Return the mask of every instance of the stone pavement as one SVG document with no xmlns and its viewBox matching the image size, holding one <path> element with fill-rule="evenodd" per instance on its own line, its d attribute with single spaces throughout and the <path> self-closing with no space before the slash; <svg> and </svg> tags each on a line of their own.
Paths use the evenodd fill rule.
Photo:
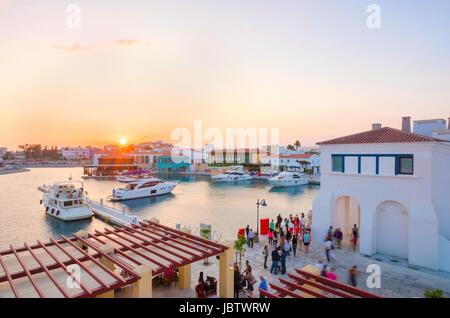
<svg viewBox="0 0 450 318">
<path fill-rule="evenodd" d="M 394 263 L 388 258 L 384 257 L 385 262 L 381 256 L 366 257 L 354 251 L 349 247 L 343 246 L 342 250 L 333 250 L 337 258 L 329 264 L 327 268 L 334 268 L 340 282 L 348 283 L 348 278 L 347 269 L 353 265 L 357 265 L 360 273 L 358 280 L 358 287 L 380 295 L 384 297 L 423 297 L 424 290 L 431 289 L 441 289 L 446 293 L 446 297 L 450 297 L 450 273 L 440 272 L 434 272 L 430 270 L 426 270 L 415 267 L 411 268 L 401 262 Z M 246 247 L 247 251 L 242 259 L 242 265 L 244 266 L 246 260 L 249 260 L 254 274 L 258 281 L 255 285 L 255 295 L 257 295 L 257 287 L 259 283 L 259 275 L 265 276 L 268 282 L 279 283 L 276 278 L 286 276 L 281 274 L 275 275 L 269 273 L 271 262 L 269 254 L 268 270 L 263 269 L 263 247 L 266 241 L 266 237 L 262 237 L 262 241 L 255 244 L 254 248 L 250 248 Z M 286 265 L 288 273 L 309 264 L 315 264 L 320 260 L 326 260 L 323 243 L 321 242 L 312 242 L 308 255 L 301 252 L 295 257 L 291 256 L 287 258 Z M 209 258 L 211 265 L 204 265 L 202 261 L 192 265 L 192 286 L 195 286 L 200 272 L 203 271 L 205 276 L 213 276 L 218 278 L 218 260 L 215 258 Z M 369 289 L 366 285 L 366 280 L 368 276 L 366 269 L 369 264 L 378 264 L 381 269 L 381 289 Z M 189 292 L 182 295 L 189 298 Z M 195 293 L 191 291 L 191 297 L 195 297 Z"/>
</svg>

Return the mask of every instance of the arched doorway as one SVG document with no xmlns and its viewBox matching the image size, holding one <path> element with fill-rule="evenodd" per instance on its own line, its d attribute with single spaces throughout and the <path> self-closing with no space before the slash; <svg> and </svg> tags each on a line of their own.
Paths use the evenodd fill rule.
<svg viewBox="0 0 450 318">
<path fill-rule="evenodd" d="M 408 259 L 409 251 L 409 229 L 408 212 L 401 204 L 395 201 L 386 201 L 379 204 L 376 210 L 375 220 L 376 252 L 382 254 L 384 254 L 404 259 Z"/>
<path fill-rule="evenodd" d="M 352 236 L 352 229 L 355 223 L 359 230 L 360 226 L 360 207 L 358 202 L 353 198 L 349 196 L 340 196 L 336 201 L 333 226 L 335 229 L 340 228 L 344 235 L 344 244 L 350 244 Z"/>
</svg>

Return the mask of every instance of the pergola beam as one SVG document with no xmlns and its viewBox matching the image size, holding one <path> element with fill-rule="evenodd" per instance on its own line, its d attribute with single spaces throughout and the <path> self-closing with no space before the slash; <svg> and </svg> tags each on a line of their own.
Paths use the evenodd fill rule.
<svg viewBox="0 0 450 318">
<path fill-rule="evenodd" d="M 82 238 L 76 234 L 73 235 L 79 239 L 79 240 L 92 248 L 101 254 L 101 255 L 115 264 L 119 265 L 119 267 L 129 273 L 132 273 L 136 278 L 140 278 L 140 275 L 132 270 L 132 269 L 122 264 L 118 264 L 117 260 L 102 251 L 97 247 L 90 242 Z M 100 262 L 96 259 L 87 254 L 87 255 L 93 262 L 104 270 L 110 275 L 120 282 L 123 283 L 128 283 L 125 279 L 115 273 Z M 74 244 L 75 243 L 70 242 L 70 244 L 80 251 L 83 252 L 79 247 Z M 65 236 L 61 237 L 65 238 Z"/>
<path fill-rule="evenodd" d="M 360 297 L 367 298 L 381 298 L 380 296 L 360 289 L 354 287 L 349 285 L 343 284 L 339 282 L 320 276 L 309 273 L 300 269 L 296 269 L 297 273 L 298 273 L 308 278 L 311 278 L 317 281 L 326 285 L 334 287 L 352 294 Z"/>
<path fill-rule="evenodd" d="M 298 284 L 291 281 L 286 280 L 282 278 L 280 278 L 279 281 L 285 285 L 291 287 L 289 288 L 297 289 L 312 296 L 319 298 L 325 298 L 327 297 L 322 294 L 305 287 L 298 285 Z"/>
<path fill-rule="evenodd" d="M 126 245 L 125 243 L 121 242 L 118 240 L 111 237 L 107 236 L 108 240 L 109 240 L 117 244 L 118 244 L 127 251 L 133 252 L 141 257 L 154 264 L 165 270 L 168 268 L 167 266 L 153 259 L 147 255 L 135 249 L 131 246 Z"/>
<path fill-rule="evenodd" d="M 54 242 L 57 247 L 66 255 L 74 261 L 75 261 L 76 264 L 85 271 L 96 281 L 102 286 L 105 288 L 109 288 L 110 286 L 109 284 L 105 282 L 96 275 L 80 261 L 74 257 L 59 243 L 58 243 L 52 239 L 49 239 Z"/>
<path fill-rule="evenodd" d="M 8 282 L 16 298 L 20 298 L 19 294 L 17 290 L 14 285 L 13 280 L 7 268 L 6 264 L 3 263 L 2 257 L 0 254 L 0 265 L 1 265 L 3 269 Z"/>
<path fill-rule="evenodd" d="M 49 256 L 70 276 L 74 279 L 79 286 L 88 294 L 92 294 L 92 291 L 87 287 L 74 275 L 73 274 L 64 263 L 59 260 L 47 247 L 38 240 L 38 245 L 41 245 L 42 247 Z"/>
<path fill-rule="evenodd" d="M 139 266 L 144 264 L 139 261 L 135 259 L 121 250 L 122 249 L 114 248 L 114 253 L 116 253 L 120 255 L 121 256 L 125 257 L 125 258 Z M 92 238 L 104 245 L 107 243 L 99 239 L 99 237 L 91 234 L 90 235 L 89 233 L 88 238 Z M 117 260 L 116 258 L 113 259 Z"/>
<path fill-rule="evenodd" d="M 36 261 L 43 269 L 46 274 L 54 284 L 61 293 L 67 298 L 71 298 L 71 297 L 67 292 L 54 277 L 51 273 L 47 268 L 37 256 L 29 247 L 25 242 L 24 245 L 32 256 Z"/>
<path fill-rule="evenodd" d="M 277 295 L 261 289 L 259 289 L 260 295 L 264 296 L 268 298 L 281 298 L 281 297 Z"/>
<path fill-rule="evenodd" d="M 212 249 L 217 249 L 219 253 L 224 251 L 224 247 L 221 245 L 210 240 L 201 237 L 186 233 L 180 233 L 176 230 L 166 226 L 159 224 L 146 220 L 143 221 L 148 225 L 152 227 L 182 238 L 192 242 L 193 240 L 195 244 L 204 246 L 205 248 Z"/>
<path fill-rule="evenodd" d="M 309 285 L 315 287 L 324 291 L 335 295 L 339 297 L 346 298 L 354 298 L 354 296 L 350 294 L 330 287 L 304 278 L 290 273 L 287 273 L 288 277 L 289 277 L 296 281 L 301 285 Z"/>
<path fill-rule="evenodd" d="M 35 290 L 41 298 L 45 298 L 45 295 L 41 288 L 40 288 L 34 280 L 31 274 L 24 263 L 23 262 L 18 254 L 18 253 L 12 245 L 10 245 L 11 250 L 15 256 L 17 260 L 25 272 L 30 282 Z"/>
<path fill-rule="evenodd" d="M 156 244 L 140 237 L 134 234 L 139 234 L 141 233 L 135 231 L 128 227 L 126 228 L 129 230 L 124 230 L 114 226 L 115 231 L 117 231 L 126 234 L 143 242 L 144 242 L 144 245 L 150 245 L 161 250 L 173 255 L 183 260 L 183 261 L 187 261 L 189 262 L 192 260 L 178 253 L 164 247 Z"/>
<path fill-rule="evenodd" d="M 176 266 L 181 266 L 181 263 L 170 258 L 156 251 L 151 250 L 147 247 L 124 236 L 116 232 L 110 231 L 111 230 L 105 228 L 105 234 L 111 234 L 115 235 L 120 238 L 134 245 L 131 246 L 131 247 L 133 251 L 137 248 L 136 247 L 140 248 L 163 259 L 167 261 L 172 265 L 172 264 Z M 110 236 L 108 235 L 105 237 L 110 238 Z"/>
<path fill-rule="evenodd" d="M 290 296 L 294 298 L 303 298 L 302 296 L 292 291 L 282 287 L 275 285 L 271 283 L 268 285 L 273 289 L 277 291 L 281 294 Z"/>
<path fill-rule="evenodd" d="M 202 254 L 206 253 L 205 252 L 204 247 L 203 249 L 196 246 L 190 245 L 184 242 L 180 242 L 177 237 L 164 235 L 159 233 L 155 232 L 157 229 L 155 231 L 155 229 L 151 227 L 141 223 L 144 226 L 141 226 L 133 224 L 134 227 L 137 227 L 143 230 L 147 233 L 151 233 L 152 235 L 156 235 L 160 237 L 161 237 L 161 241 L 167 244 L 167 240 L 169 240 L 175 243 L 186 247 L 196 251 Z M 186 251 L 186 252 L 196 256 L 196 257 L 200 256 L 192 253 L 193 252 Z M 192 241 L 191 244 L 193 244 Z"/>
<path fill-rule="evenodd" d="M 47 297 L 37 283 L 36 275 L 44 273 L 44 278 L 49 279 L 62 296 L 67 298 L 84 297 L 91 297 L 109 292 L 116 288 L 135 283 L 142 276 L 134 270 L 134 265 L 144 266 L 144 259 L 160 267 L 147 273 L 157 275 L 170 268 L 187 266 L 199 260 L 226 252 L 228 247 L 217 243 L 152 222 L 148 222 L 121 228 L 107 229 L 90 234 L 86 237 L 75 234 L 70 238 L 63 236 L 60 240 L 51 239 L 44 244 L 38 240 L 36 244 L 15 248 L 11 245 L 9 249 L 0 251 L 0 268 L 5 273 L 0 276 L 0 283 L 7 281 L 12 292 L 16 298 L 20 297 L 16 280 L 27 277 L 39 297 Z M 54 270 L 64 271 L 68 279 L 72 278 L 82 289 L 77 295 L 65 288 Z M 68 267 L 75 264 L 91 279 L 98 284 L 90 289 Z M 13 274 L 5 263 L 5 255 L 11 255 L 21 264 Z M 109 260 L 115 268 L 120 269 L 124 275 L 116 273 L 108 263 L 103 263 L 105 259 Z M 89 252 L 79 247 L 81 243 L 90 248 Z M 19 253 L 30 255 L 33 259 L 25 258 Z M 111 281 L 104 277 L 103 273 L 111 277 Z M 106 245 L 109 246 L 107 250 L 102 247 Z M 107 243 L 116 242 L 112 246 Z M 101 275 L 96 271 L 102 271 Z"/>
</svg>

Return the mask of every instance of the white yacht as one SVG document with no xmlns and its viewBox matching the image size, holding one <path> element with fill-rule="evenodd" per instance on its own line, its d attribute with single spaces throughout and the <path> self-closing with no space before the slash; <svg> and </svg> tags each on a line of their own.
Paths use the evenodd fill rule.
<svg viewBox="0 0 450 318">
<path fill-rule="evenodd" d="M 168 182 L 155 178 L 144 178 L 129 183 L 123 188 L 113 189 L 113 194 L 107 198 L 111 201 L 120 201 L 161 195 L 165 194 L 169 194 L 175 188 L 178 183 L 176 182 Z"/>
<path fill-rule="evenodd" d="M 253 179 L 253 177 L 249 174 L 242 171 L 234 170 L 228 170 L 223 173 L 211 177 L 211 180 L 218 182 L 229 182 L 244 181 L 248 181 Z"/>
<path fill-rule="evenodd" d="M 303 173 L 297 172 L 281 172 L 280 174 L 276 176 L 269 179 L 269 181 L 272 187 L 283 187 L 296 186 L 308 184 L 308 179 Z"/>
<path fill-rule="evenodd" d="M 78 181 L 70 181 L 56 183 L 52 185 L 47 185 L 39 186 L 37 189 L 44 193 L 43 197 L 40 203 L 44 205 L 47 214 L 63 221 L 72 221 L 85 219 L 93 217 L 93 213 L 88 203 L 89 199 L 85 196 L 83 183 Z"/>
<path fill-rule="evenodd" d="M 116 179 L 118 182 L 127 183 L 132 182 L 137 180 L 136 176 L 122 175 L 120 175 L 116 177 Z"/>
<path fill-rule="evenodd" d="M 116 177 L 117 182 L 128 183 L 140 180 L 141 179 L 151 178 L 151 175 L 150 175 L 146 173 L 140 173 L 142 174 L 126 175 L 120 175 Z"/>
</svg>

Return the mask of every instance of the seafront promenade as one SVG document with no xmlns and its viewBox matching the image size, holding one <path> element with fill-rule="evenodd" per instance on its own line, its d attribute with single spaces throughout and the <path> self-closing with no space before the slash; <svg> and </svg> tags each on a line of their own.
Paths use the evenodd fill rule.
<svg viewBox="0 0 450 318">
<path fill-rule="evenodd" d="M 335 250 L 336 260 L 328 264 L 328 269 L 333 268 L 340 282 L 348 284 L 348 268 L 353 265 L 357 265 L 359 273 L 357 287 L 388 298 L 423 297 L 426 290 L 440 289 L 444 291 L 446 297 L 450 297 L 450 274 L 443 272 L 435 272 L 419 268 L 411 268 L 401 262 L 394 263 L 387 259 L 383 259 L 381 255 L 369 258 L 353 251 L 350 246 L 343 246 L 342 250 Z M 264 276 L 268 283 L 280 285 L 278 278 L 287 278 L 287 275 L 270 274 L 270 254 L 267 264 L 269 269 L 264 269 L 263 247 L 267 242 L 267 236 L 262 236 L 260 242 L 254 244 L 254 248 L 245 247 L 246 251 L 242 259 L 241 273 L 245 268 L 245 260 L 249 261 L 254 275 L 258 282 L 254 286 L 253 296 L 258 297 L 259 276 Z M 308 254 L 300 252 L 295 256 L 289 256 L 286 260 L 287 273 L 293 273 L 304 266 L 317 264 L 320 260 L 326 262 L 324 243 L 317 241 L 312 241 Z M 199 273 L 203 271 L 205 276 L 218 276 L 218 259 L 209 258 L 210 265 L 204 265 L 201 261 L 192 265 L 192 287 L 198 281 Z M 368 275 L 365 270 L 369 264 L 379 265 L 381 269 L 381 289 L 368 288 L 366 282 Z M 176 291 L 178 297 L 195 297 L 195 290 Z M 245 294 L 241 293 L 241 297 L 245 297 Z M 159 296 L 155 292 L 155 297 Z"/>
</svg>

